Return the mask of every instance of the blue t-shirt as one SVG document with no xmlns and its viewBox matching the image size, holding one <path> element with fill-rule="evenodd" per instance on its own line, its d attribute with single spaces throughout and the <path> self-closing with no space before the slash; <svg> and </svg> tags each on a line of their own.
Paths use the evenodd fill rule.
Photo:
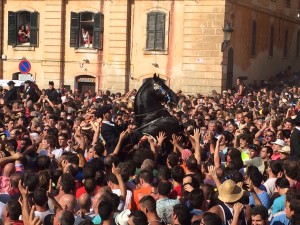
<svg viewBox="0 0 300 225">
<path fill-rule="evenodd" d="M 270 202 L 269 197 L 267 192 L 263 191 L 262 193 L 258 194 L 257 195 L 261 202 L 263 206 L 267 209 L 269 209 L 270 206 Z M 250 193 L 249 199 L 249 203 L 250 207 L 252 205 L 256 205 L 252 193 Z"/>
<path fill-rule="evenodd" d="M 289 221 L 290 222 L 288 218 L 287 218 L 285 213 L 283 210 L 282 212 L 276 213 L 272 219 L 270 223 L 270 225 L 289 225 Z"/>
<path fill-rule="evenodd" d="M 274 214 L 279 212 L 284 211 L 285 207 L 285 195 L 283 195 L 279 197 L 274 200 L 272 208 L 272 213 L 274 216 Z"/>
</svg>

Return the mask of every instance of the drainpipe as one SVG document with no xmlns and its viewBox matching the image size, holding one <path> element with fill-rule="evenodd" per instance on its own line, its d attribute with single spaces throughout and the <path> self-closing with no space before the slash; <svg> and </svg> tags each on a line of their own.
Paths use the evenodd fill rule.
<svg viewBox="0 0 300 225">
<path fill-rule="evenodd" d="M 127 0 L 127 19 L 126 38 L 126 53 L 125 72 L 125 92 L 126 94 L 129 90 L 130 75 L 131 55 L 131 27 L 132 9 L 132 5 L 134 0 Z"/>
<path fill-rule="evenodd" d="M 66 4 L 67 4 L 66 0 L 62 0 L 61 3 L 62 4 L 61 9 L 61 45 L 60 62 L 60 86 L 62 86 L 63 88 L 64 83 L 65 65 L 65 52 L 66 48 L 65 44 L 66 40 L 65 38 L 66 32 L 65 28 L 66 26 Z"/>
<path fill-rule="evenodd" d="M 1 6 L 1 14 L 2 12 L 0 19 L 1 17 L 1 22 L 2 20 L 0 27 L 1 34 L 0 35 L 0 44 L 1 42 L 0 47 L 1 47 L 0 50 L 0 54 L 1 56 L 2 57 L 4 46 L 3 42 L 4 38 L 4 33 L 7 33 L 5 32 L 4 31 L 4 1 L 2 1 Z M 3 61 L 1 57 L 0 61 L 0 79 L 3 79 Z"/>
</svg>

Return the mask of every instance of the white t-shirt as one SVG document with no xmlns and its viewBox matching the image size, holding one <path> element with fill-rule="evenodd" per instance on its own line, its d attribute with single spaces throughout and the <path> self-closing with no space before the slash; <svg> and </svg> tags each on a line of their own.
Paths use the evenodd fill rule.
<svg viewBox="0 0 300 225">
<path fill-rule="evenodd" d="M 34 211 L 35 218 L 36 217 L 41 217 L 39 218 L 43 221 L 46 216 L 50 214 L 54 214 L 54 212 L 50 210 L 49 210 L 42 212 L 38 211 Z"/>
<path fill-rule="evenodd" d="M 122 211 L 128 209 L 131 202 L 132 194 L 132 193 L 129 189 L 128 191 L 127 189 L 126 198 L 125 204 L 121 201 L 118 207 L 118 210 Z M 121 194 L 121 193 L 120 189 L 113 189 L 112 191 L 113 193 L 118 195 L 119 197 Z M 122 203 L 123 205 L 120 204 Z M 124 205 L 124 209 L 123 207 Z"/>
<path fill-rule="evenodd" d="M 275 190 L 275 183 L 277 179 L 278 178 L 270 178 L 263 184 L 266 188 L 267 192 L 270 198 L 272 196 Z"/>
</svg>

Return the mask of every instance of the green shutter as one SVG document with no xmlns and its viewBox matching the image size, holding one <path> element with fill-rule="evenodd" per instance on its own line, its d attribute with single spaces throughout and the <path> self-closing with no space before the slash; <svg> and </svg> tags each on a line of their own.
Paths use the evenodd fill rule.
<svg viewBox="0 0 300 225">
<path fill-rule="evenodd" d="M 156 26 L 155 43 L 155 50 L 163 50 L 165 49 L 164 45 L 165 41 L 165 17 L 166 17 L 164 13 L 157 13 L 156 20 Z"/>
<path fill-rule="evenodd" d="M 149 13 L 147 16 L 147 32 L 146 49 L 149 50 L 155 50 L 155 39 L 156 21 L 156 13 Z"/>
<path fill-rule="evenodd" d="M 38 13 L 36 12 L 34 12 L 30 14 L 30 45 L 33 46 L 38 46 Z"/>
<path fill-rule="evenodd" d="M 75 47 L 76 49 L 79 45 L 79 14 L 77 13 L 71 12 L 71 20 L 70 37 L 70 47 Z"/>
<path fill-rule="evenodd" d="M 95 13 L 94 15 L 94 19 L 93 36 L 93 47 L 96 49 L 103 49 L 103 33 L 104 17 L 102 13 Z"/>
<path fill-rule="evenodd" d="M 9 11 L 8 14 L 8 45 L 13 45 L 14 47 L 17 43 L 17 26 L 16 13 L 14 12 Z"/>
</svg>

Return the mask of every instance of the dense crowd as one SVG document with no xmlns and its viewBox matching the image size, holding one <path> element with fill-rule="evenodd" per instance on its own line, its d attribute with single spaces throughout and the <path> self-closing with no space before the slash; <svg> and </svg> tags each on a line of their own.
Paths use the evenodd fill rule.
<svg viewBox="0 0 300 225">
<path fill-rule="evenodd" d="M 133 105 L 136 89 L 124 94 L 99 91 L 95 93 L 88 91 L 81 93 L 77 90 L 55 89 L 53 81 L 49 81 L 49 90 L 40 90 L 34 82 L 26 81 L 24 87 L 15 87 L 13 80 L 8 83 L 9 89 L 0 89 L 0 164 L 1 168 L 0 185 L 0 219 L 2 224 L 27 225 L 51 224 L 72 225 L 112 224 L 127 225 L 161 225 L 165 224 L 180 225 L 268 225 L 293 225 L 300 224 L 300 130 L 300 88 L 288 85 L 298 78 L 288 69 L 283 76 L 278 76 L 259 87 L 247 87 L 241 78 L 237 78 L 237 88 L 225 90 L 221 94 L 214 91 L 208 94 L 184 95 L 181 90 L 177 92 L 179 102 L 171 107 L 166 105 L 170 114 L 176 118 L 183 128 L 183 132 L 172 136 L 170 141 L 162 130 L 157 137 L 145 135 L 136 142 L 128 141 L 136 128 Z"/>
</svg>

